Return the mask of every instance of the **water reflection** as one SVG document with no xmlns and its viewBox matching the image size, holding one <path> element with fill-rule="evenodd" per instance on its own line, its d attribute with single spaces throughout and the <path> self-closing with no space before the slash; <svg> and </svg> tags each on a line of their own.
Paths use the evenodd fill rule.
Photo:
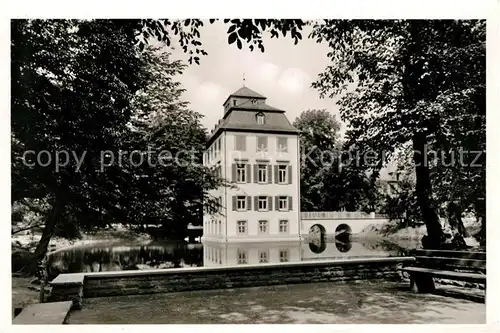
<svg viewBox="0 0 500 333">
<path fill-rule="evenodd" d="M 325 228 L 320 224 L 316 224 L 310 227 L 308 238 L 309 246 L 310 251 L 316 254 L 321 254 L 327 249 L 326 232 Z M 352 241 L 351 228 L 345 224 L 341 224 L 337 227 L 334 238 L 333 243 L 338 251 L 342 253 L 348 253 L 352 248 Z"/>
<path fill-rule="evenodd" d="M 164 244 L 160 243 L 145 246 L 137 245 L 102 246 L 74 248 L 54 253 L 49 257 L 49 277 L 54 277 L 61 273 L 91 272 L 133 270 L 159 268 L 174 268 L 194 266 L 203 266 L 203 244 L 197 244 L 176 243 Z"/>
<path fill-rule="evenodd" d="M 325 228 L 321 225 L 320 224 L 316 224 L 312 226 L 311 227 L 309 231 L 309 247 L 311 251 L 318 254 L 323 252 L 326 248 L 326 232 Z"/>
<path fill-rule="evenodd" d="M 350 240 L 344 241 L 340 241 L 342 240 L 335 239 L 335 245 L 338 251 L 342 253 L 346 253 L 350 251 L 352 248 L 352 243 Z"/>
<path fill-rule="evenodd" d="M 119 246 L 102 246 L 74 248 L 52 254 L 49 260 L 50 270 L 49 274 L 51 279 L 61 273 L 90 272 L 130 270 L 208 266 L 228 266 L 244 264 L 254 264 L 288 262 L 297 262 L 315 260 L 402 255 L 406 255 L 408 250 L 416 247 L 412 243 L 401 246 L 387 242 L 352 241 L 350 237 L 337 237 L 334 242 L 326 242 L 323 231 L 319 228 L 311 232 L 309 242 L 239 243 L 210 243 L 200 244 L 174 243 L 152 244 L 144 246 L 131 244 L 123 244 Z"/>
</svg>

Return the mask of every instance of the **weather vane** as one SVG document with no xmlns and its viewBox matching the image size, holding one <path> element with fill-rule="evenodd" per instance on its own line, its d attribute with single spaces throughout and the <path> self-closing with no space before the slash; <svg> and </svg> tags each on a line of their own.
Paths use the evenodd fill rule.
<svg viewBox="0 0 500 333">
<path fill-rule="evenodd" d="M 245 74 L 243 71 L 243 86 L 245 86 Z"/>
</svg>

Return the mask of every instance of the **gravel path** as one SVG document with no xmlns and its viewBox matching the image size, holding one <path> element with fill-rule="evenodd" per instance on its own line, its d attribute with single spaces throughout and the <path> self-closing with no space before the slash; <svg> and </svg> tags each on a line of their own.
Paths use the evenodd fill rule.
<svg viewBox="0 0 500 333">
<path fill-rule="evenodd" d="M 219 290 L 187 292 L 167 294 L 127 296 L 117 297 L 86 299 L 82 310 L 70 313 L 69 324 L 201 324 L 246 323 L 349 324 L 353 323 L 366 324 L 384 323 L 389 324 L 431 323 L 472 324 L 484 324 L 486 320 L 486 304 L 436 295 L 412 294 L 406 285 L 384 282 L 362 282 L 360 283 L 325 283 Z"/>
</svg>

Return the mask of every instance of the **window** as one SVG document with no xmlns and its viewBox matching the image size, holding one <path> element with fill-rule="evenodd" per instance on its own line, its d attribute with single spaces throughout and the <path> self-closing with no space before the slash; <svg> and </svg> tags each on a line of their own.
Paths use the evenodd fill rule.
<svg viewBox="0 0 500 333">
<path fill-rule="evenodd" d="M 286 152 L 288 151 L 287 146 L 287 138 L 285 137 L 278 137 L 277 140 L 277 151 L 280 152 Z"/>
<path fill-rule="evenodd" d="M 238 196 L 236 201 L 237 205 L 237 210 L 246 210 L 246 197 L 244 196 Z"/>
<path fill-rule="evenodd" d="M 258 210 L 267 210 L 268 198 L 265 196 L 259 196 L 258 199 Z"/>
<path fill-rule="evenodd" d="M 235 149 L 239 151 L 245 151 L 246 149 L 246 136 L 242 135 L 236 135 L 235 138 Z"/>
<path fill-rule="evenodd" d="M 265 118 L 263 114 L 259 114 L 258 116 L 257 114 L 257 122 L 259 125 L 263 125 L 265 122 Z"/>
<path fill-rule="evenodd" d="M 267 165 L 258 165 L 258 182 L 261 183 L 267 183 Z"/>
<path fill-rule="evenodd" d="M 279 210 L 284 210 L 284 211 L 288 210 L 288 197 L 286 196 L 280 196 L 278 200 L 278 206 Z"/>
<path fill-rule="evenodd" d="M 245 221 L 238 221 L 237 224 L 237 230 L 239 234 L 245 234 L 247 230 L 247 222 Z"/>
<path fill-rule="evenodd" d="M 267 251 L 260 251 L 259 254 L 259 263 L 268 263 L 268 255 Z"/>
<path fill-rule="evenodd" d="M 268 233 L 268 221 L 264 220 L 260 220 L 262 221 L 259 221 L 259 233 Z"/>
<path fill-rule="evenodd" d="M 257 152 L 264 152 L 268 150 L 268 138 L 264 136 L 258 136 L 257 139 Z"/>
<path fill-rule="evenodd" d="M 279 223 L 279 232 L 282 233 L 287 233 L 288 231 L 288 221 L 286 220 L 280 220 Z"/>
<path fill-rule="evenodd" d="M 246 251 L 242 250 L 238 250 L 238 264 L 246 264 L 247 262 L 247 255 Z"/>
<path fill-rule="evenodd" d="M 236 172 L 237 174 L 237 182 L 240 183 L 245 183 L 246 181 L 246 165 L 244 164 L 237 164 Z"/>
<path fill-rule="evenodd" d="M 287 166 L 285 165 L 279 165 L 278 168 L 278 182 L 281 184 L 286 184 L 287 182 Z"/>
<path fill-rule="evenodd" d="M 219 233 L 221 236 L 222 232 L 222 224 L 220 220 L 219 221 Z"/>
<path fill-rule="evenodd" d="M 236 106 L 237 104 L 237 100 L 234 99 L 233 102 L 233 106 Z"/>
<path fill-rule="evenodd" d="M 286 250 L 280 250 L 280 262 L 288 262 L 288 251 Z"/>
</svg>

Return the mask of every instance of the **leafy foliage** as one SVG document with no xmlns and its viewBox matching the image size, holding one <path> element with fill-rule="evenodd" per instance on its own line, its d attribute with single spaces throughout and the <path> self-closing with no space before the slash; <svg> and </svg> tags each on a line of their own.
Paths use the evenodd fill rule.
<svg viewBox="0 0 500 333">
<path fill-rule="evenodd" d="M 120 207 L 121 195 L 114 189 L 127 182 L 127 178 L 117 166 L 110 172 L 100 172 L 100 152 L 122 147 L 122 136 L 127 130 L 126 126 L 132 110 L 130 104 L 135 92 L 146 79 L 142 62 L 134 46 L 134 40 L 130 38 L 130 23 L 125 21 L 100 20 L 93 21 L 57 20 L 50 21 L 30 20 L 14 20 L 11 25 L 12 37 L 11 51 L 12 93 L 12 201 L 18 201 L 27 198 L 46 200 L 52 206 L 47 216 L 43 235 L 36 253 L 37 259 L 42 257 L 58 222 L 64 216 L 71 227 L 76 221 L 82 229 L 102 226 L 113 220 L 112 215 L 102 214 Z M 36 161 L 33 155 L 24 155 L 29 151 L 36 153 L 45 151 L 52 155 L 52 163 L 46 165 Z M 69 156 L 67 164 L 56 167 L 54 158 L 57 152 L 66 152 Z"/>
<path fill-rule="evenodd" d="M 114 223 L 161 223 L 170 221 L 166 232 L 182 230 L 181 220 L 188 223 L 200 215 L 200 203 L 206 190 L 217 183 L 200 166 L 168 169 L 138 168 L 127 158 L 120 160 L 120 152 L 131 152 L 149 146 L 180 151 L 189 148 L 199 152 L 194 162 L 201 160 L 201 151 L 206 135 L 199 122 L 199 115 L 186 109 L 185 104 L 179 102 L 180 91 L 167 77 L 179 72 L 183 67 L 155 57 L 151 50 L 139 51 L 136 36 L 143 26 L 140 20 L 13 20 L 12 25 L 11 62 L 12 82 L 12 203 L 41 201 L 45 205 L 41 214 L 42 236 L 34 257 L 39 260 L 44 256 L 51 238 L 55 233 L 72 238 L 81 229 L 90 231 Z M 52 163 L 41 165 L 35 155 L 44 150 L 52 155 Z M 55 152 L 64 152 L 69 155 L 62 165 L 55 165 Z M 141 117 L 152 121 L 135 130 L 131 125 Z M 107 159 L 103 152 L 114 154 L 113 164 Z M 140 92 L 149 94 L 149 98 L 141 98 Z M 103 162 L 108 163 L 103 170 Z"/>
<path fill-rule="evenodd" d="M 142 159 L 149 162 L 137 167 L 129 164 L 130 172 L 138 175 L 132 196 L 129 200 L 133 207 L 128 209 L 130 213 L 139 215 L 128 215 L 126 220 L 141 224 L 156 224 L 162 226 L 163 234 L 172 237 L 185 238 L 187 223 L 201 224 L 204 204 L 212 207 L 217 200 L 209 195 L 209 190 L 222 185 L 222 181 L 213 176 L 210 170 L 202 164 L 202 155 L 207 139 L 207 133 L 200 123 L 201 115 L 189 109 L 186 102 L 181 101 L 181 96 L 184 91 L 172 77 L 182 73 L 185 67 L 180 61 L 170 61 L 168 52 L 157 49 L 149 49 L 143 55 L 147 63 L 147 70 L 150 74 L 150 80 L 144 89 L 137 92 L 137 97 L 133 103 L 135 110 L 132 122 L 132 132 L 129 146 L 143 153 Z M 148 158 L 148 152 L 152 152 Z"/>
<path fill-rule="evenodd" d="M 324 201 L 327 176 L 335 166 L 336 158 L 332 155 L 338 153 L 339 135 L 340 125 L 336 118 L 325 110 L 309 110 L 302 112 L 292 125 L 300 131 L 299 137 L 302 157 L 301 170 L 301 209 L 304 211 L 324 210 Z"/>
<path fill-rule="evenodd" d="M 48 241 L 62 220 L 81 228 L 90 229 L 121 221 L 153 221 L 178 232 L 176 220 L 195 218 L 200 210 L 200 196 L 205 197 L 208 188 L 219 183 L 201 167 L 137 168 L 130 163 L 110 165 L 104 173 L 100 171 L 100 152 L 165 147 L 177 152 L 188 147 L 201 147 L 206 135 L 199 125 L 199 116 L 179 101 L 180 89 L 166 77 L 182 68 L 161 56 L 155 59 L 146 46 L 153 38 L 170 46 L 175 35 L 190 62 L 200 63 L 200 57 L 207 54 L 200 39 L 201 20 L 149 20 L 56 20 L 52 21 L 13 20 L 11 25 L 12 121 L 12 201 L 39 200 L 48 203 L 44 232 L 36 254 L 39 259 L 45 252 Z M 449 153 L 459 147 L 485 152 L 485 21 L 435 21 L 401 20 L 356 21 L 326 20 L 314 24 L 310 37 L 330 45 L 330 64 L 313 85 L 324 96 L 340 95 L 341 119 L 349 124 L 345 146 L 352 151 L 392 151 L 403 144 L 410 142 L 415 153 L 429 146 Z M 484 162 L 478 169 L 462 165 L 449 168 L 433 165 L 419 165 L 424 156 L 414 154 L 417 197 L 420 211 L 434 246 L 439 243 L 442 232 L 438 221 L 436 201 L 454 200 L 466 209 L 474 209 L 485 220 L 485 171 Z M 301 30 L 308 23 L 301 20 L 226 20 L 228 42 L 241 49 L 245 43 L 264 52 L 262 37 L 266 30 L 273 37 L 291 37 L 296 43 L 302 38 Z M 322 178 L 319 187 L 310 186 L 310 205 L 322 188 L 348 187 L 365 188 L 384 164 L 381 154 L 376 167 L 362 166 L 337 173 L 317 170 Z M 27 166 L 25 151 L 67 151 L 84 158 L 81 164 L 73 159 L 56 171 L 54 167 Z M 311 144 L 337 145 L 336 139 L 324 140 L 319 136 L 305 138 L 318 141 Z M 347 201 L 330 200 L 329 207 L 344 207 Z M 155 83 L 168 85 L 170 92 L 154 89 Z M 157 69 L 161 66 L 173 66 L 162 76 Z M 360 196 L 346 196 L 348 202 L 359 202 Z M 364 195 L 373 206 L 374 194 Z M 311 184 L 315 175 L 311 172 L 307 181 Z M 370 178 L 365 178 L 367 169 L 372 169 Z M 202 156 L 194 154 L 198 162 Z"/>
<path fill-rule="evenodd" d="M 203 45 L 200 39 L 200 30 L 204 25 L 203 21 L 199 19 L 173 20 L 165 19 L 157 20 L 151 19 L 141 20 L 142 29 L 136 33 L 138 47 L 142 50 L 152 38 L 165 43 L 170 46 L 175 35 L 184 52 L 189 55 L 188 64 L 196 63 L 200 64 L 200 57 L 209 54 L 203 49 Z M 228 44 L 235 44 L 239 50 L 243 48 L 244 43 L 249 44 L 249 49 L 252 51 L 257 48 L 262 52 L 265 50 L 262 38 L 264 32 L 268 31 L 272 38 L 278 38 L 281 32 L 283 37 L 290 36 L 296 45 L 302 38 L 301 30 L 307 23 L 299 19 L 289 19 L 285 20 L 273 19 L 223 19 L 223 23 L 229 25 L 227 32 L 228 38 Z M 209 19 L 210 25 L 220 19 Z"/>
<path fill-rule="evenodd" d="M 339 134 L 340 125 L 335 116 L 325 110 L 306 110 L 294 121 L 294 126 L 300 130 L 300 143 L 302 152 L 301 177 L 301 209 L 305 211 L 333 211 L 346 210 L 350 211 L 365 210 L 372 211 L 376 210 L 377 192 L 374 184 L 359 161 L 349 157 L 342 151 L 343 147 Z"/>
<path fill-rule="evenodd" d="M 341 119 L 350 122 L 347 134 L 348 144 L 361 151 L 371 150 L 392 152 L 406 142 L 412 142 L 414 155 L 417 195 L 421 213 L 426 224 L 431 246 L 438 246 L 442 239 L 442 232 L 432 188 L 429 165 L 425 164 L 425 151 L 430 143 L 439 148 L 451 142 L 454 148 L 458 148 L 450 138 L 468 136 L 467 130 L 450 132 L 452 125 L 480 113 L 484 106 L 485 62 L 485 21 L 398 20 L 384 21 L 351 21 L 327 20 L 323 23 L 316 23 L 310 36 L 319 42 L 326 41 L 332 50 L 328 53 L 331 63 L 313 85 L 324 96 L 342 95 L 340 102 Z M 477 128 L 485 128 L 479 119 Z M 479 141 L 471 138 L 470 142 L 474 145 Z"/>
</svg>

